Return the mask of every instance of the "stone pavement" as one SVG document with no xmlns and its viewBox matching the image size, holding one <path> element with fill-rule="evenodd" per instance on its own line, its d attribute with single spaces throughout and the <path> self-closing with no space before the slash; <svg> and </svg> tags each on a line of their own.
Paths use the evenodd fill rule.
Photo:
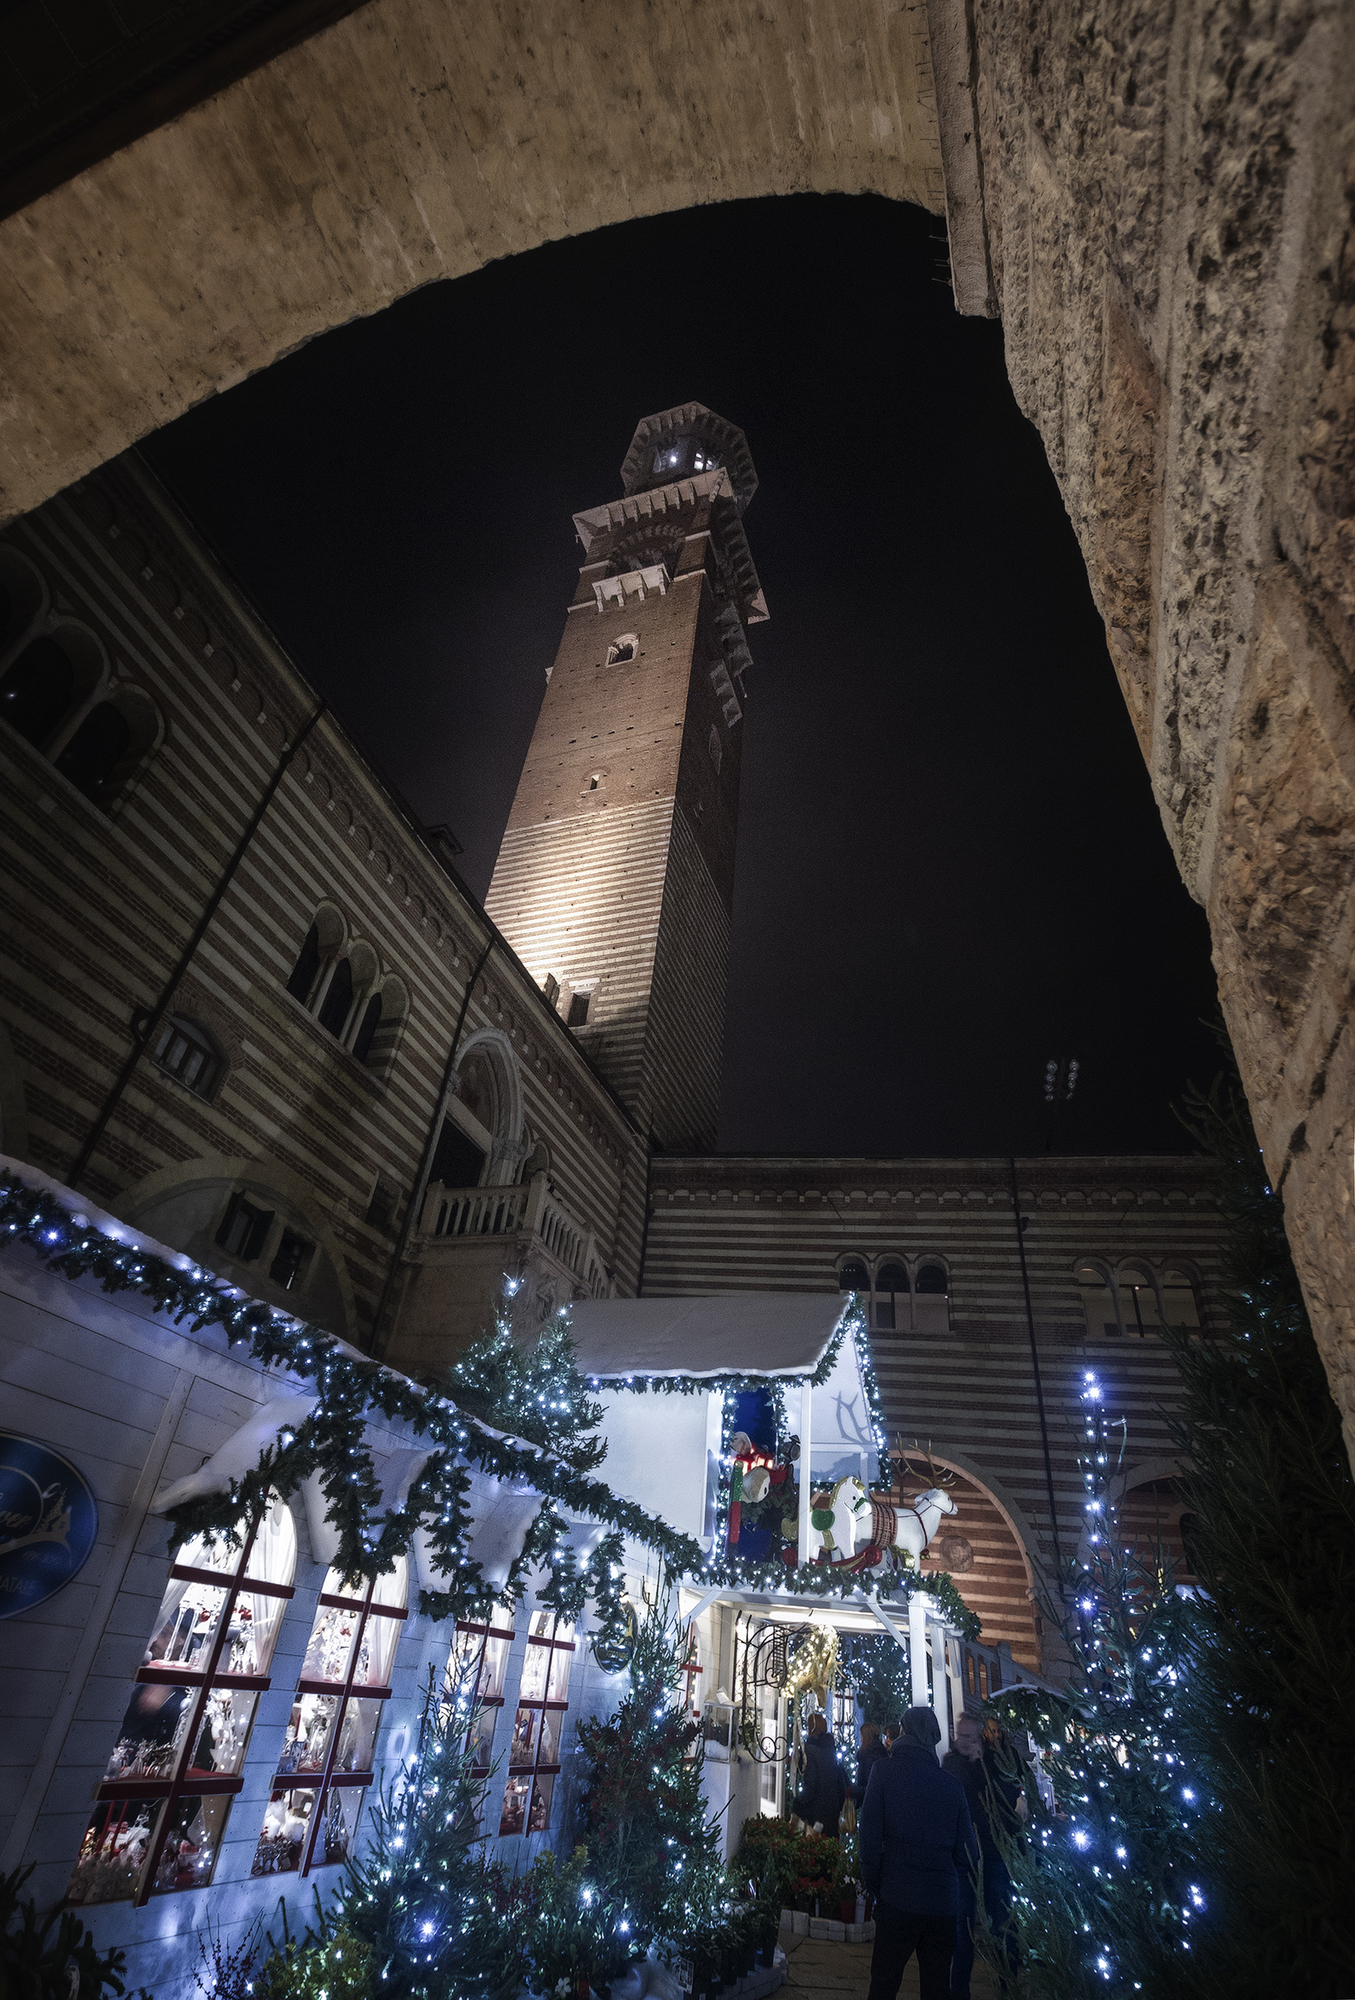
<svg viewBox="0 0 1355 2000">
<path fill-rule="evenodd" d="M 795 1937 L 783 1929 L 778 1942 L 786 1953 L 788 1978 L 784 1993 L 799 2000 L 865 2000 L 869 1982 L 872 1944 L 852 1945 Z M 980 1958 L 975 1964 L 971 1988 L 972 2000 L 998 2000 L 997 1980 L 990 1969 Z M 917 1963 L 914 1957 L 907 1966 L 898 2000 L 916 2000 L 919 1993 Z"/>
</svg>

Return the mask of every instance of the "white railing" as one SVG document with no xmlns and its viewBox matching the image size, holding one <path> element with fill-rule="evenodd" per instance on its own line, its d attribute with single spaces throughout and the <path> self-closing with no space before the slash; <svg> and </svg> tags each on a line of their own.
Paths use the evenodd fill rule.
<svg viewBox="0 0 1355 2000">
<path fill-rule="evenodd" d="M 503 1235 L 528 1235 L 592 1297 L 608 1296 L 612 1287 L 593 1233 L 577 1223 L 542 1172 L 524 1185 L 457 1189 L 438 1183 L 430 1184 L 425 1197 L 421 1225 L 423 1237 L 441 1241 Z"/>
</svg>

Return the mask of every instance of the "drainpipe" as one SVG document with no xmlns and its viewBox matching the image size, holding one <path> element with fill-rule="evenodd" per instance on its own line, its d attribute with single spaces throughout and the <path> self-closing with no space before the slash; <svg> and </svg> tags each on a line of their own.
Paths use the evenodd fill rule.
<svg viewBox="0 0 1355 2000">
<path fill-rule="evenodd" d="M 294 740 L 284 745 L 272 775 L 223 872 L 173 970 L 151 1009 L 136 1011 L 132 1023 L 133 1046 L 103 1104 L 67 1178 L 67 1184 L 74 1189 L 87 1170 L 98 1145 L 142 1057 L 151 1043 L 197 948 L 228 889 L 293 758 L 326 710 L 327 704 L 322 700 Z"/>
<path fill-rule="evenodd" d="M 1024 1247 L 1024 1220 L 1020 1212 L 1016 1159 L 1009 1157 L 1014 1223 L 1016 1231 L 1044 1461 L 1045 1474 L 1060 1598 L 1064 1595 L 1063 1563 L 1052 1474 L 1052 1466 L 1027 1264 Z"/>
<path fill-rule="evenodd" d="M 441 1084 L 435 1101 L 418 1174 L 414 1182 L 374 1315 L 367 1350 L 374 1354 L 396 1275 L 405 1251 L 415 1214 L 422 1200 L 441 1128 L 444 1107 L 471 998 L 493 948 L 496 935 L 492 932 L 467 982 L 444 1067 Z"/>
</svg>

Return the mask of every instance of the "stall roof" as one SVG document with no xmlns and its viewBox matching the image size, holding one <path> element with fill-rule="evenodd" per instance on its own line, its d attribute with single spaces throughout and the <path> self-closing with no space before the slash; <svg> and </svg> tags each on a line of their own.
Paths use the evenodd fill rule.
<svg viewBox="0 0 1355 2000">
<path fill-rule="evenodd" d="M 840 1294 L 779 1294 L 741 1293 L 722 1297 L 583 1300 L 571 1306 L 571 1327 L 582 1375 L 604 1377 L 688 1375 L 713 1378 L 732 1373 L 798 1377 L 816 1370 L 852 1300 Z"/>
</svg>

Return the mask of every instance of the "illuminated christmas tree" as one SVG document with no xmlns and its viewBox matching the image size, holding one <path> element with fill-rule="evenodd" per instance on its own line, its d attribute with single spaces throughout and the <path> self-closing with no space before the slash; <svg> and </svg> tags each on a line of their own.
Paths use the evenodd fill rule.
<svg viewBox="0 0 1355 2000">
<path fill-rule="evenodd" d="M 1048 1812 L 1025 1779 L 1033 1816 L 1028 1834 L 1003 1843 L 1014 1883 L 1025 1985 L 1032 2000 L 1082 2000 L 1082 1996 L 1144 1992 L 1159 2000 L 1171 1983 L 1189 1991 L 1191 1954 L 1201 1950 L 1209 1894 L 1204 1861 L 1211 1835 L 1202 1818 L 1211 1808 L 1178 1715 L 1178 1692 L 1191 1648 L 1191 1608 L 1176 1591 L 1170 1562 L 1161 1550 L 1126 1546 L 1113 1495 L 1124 1430 L 1109 1423 L 1095 1376 L 1087 1372 L 1082 1387 L 1085 1530 L 1079 1559 L 1069 1566 L 1061 1624 L 1072 1665 L 1066 1694 L 1019 1688 L 996 1697 L 992 1707 L 1004 1724 L 1029 1732 L 1055 1790 L 1055 1811 Z"/>
</svg>

